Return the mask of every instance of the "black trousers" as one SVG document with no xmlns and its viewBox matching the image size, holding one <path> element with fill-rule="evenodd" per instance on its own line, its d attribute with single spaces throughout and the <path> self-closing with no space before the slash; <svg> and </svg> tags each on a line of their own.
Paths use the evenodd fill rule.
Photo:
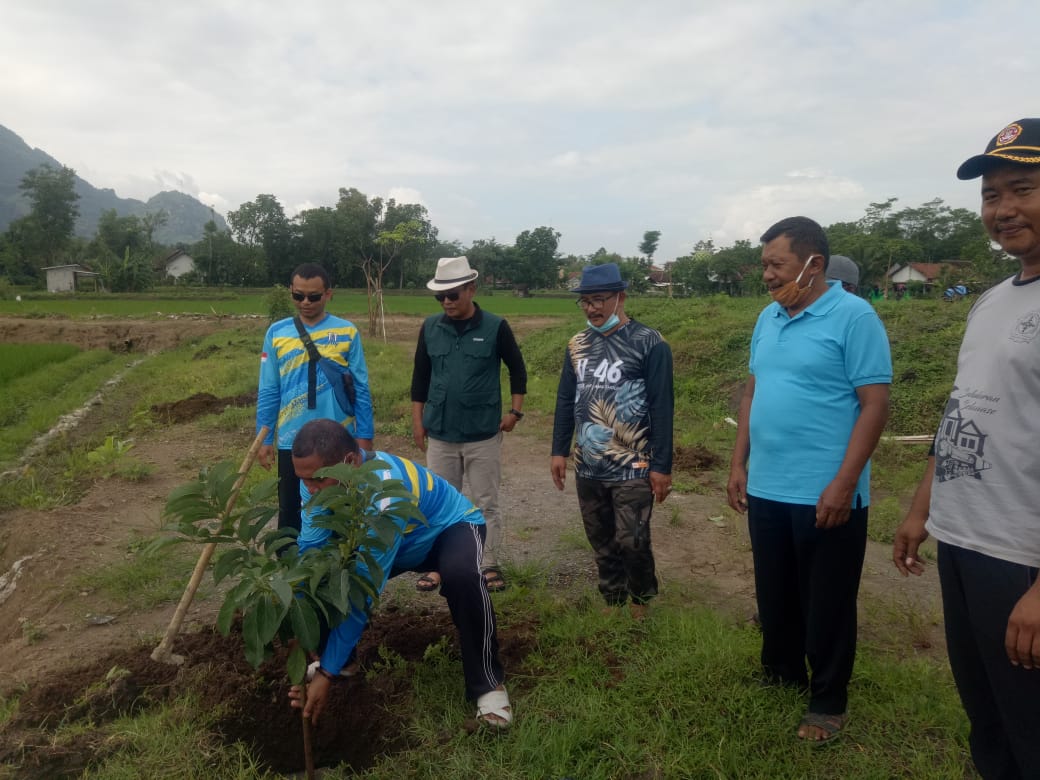
<svg viewBox="0 0 1040 780">
<path fill-rule="evenodd" d="M 278 529 L 289 527 L 299 531 L 301 527 L 301 486 L 299 478 L 296 476 L 292 460 L 291 449 L 278 449 L 277 454 L 279 510 L 278 523 Z"/>
<path fill-rule="evenodd" d="M 856 601 L 865 552 L 868 508 L 853 508 L 847 524 L 823 531 L 815 527 L 816 506 L 791 504 L 748 496 L 748 522 L 754 561 L 756 594 L 763 639 L 761 659 L 768 680 L 810 689 L 809 711 L 824 714 L 841 714 L 847 710 L 847 688 L 853 669 L 857 636 Z M 806 660 L 812 675 L 807 675 Z"/>
<path fill-rule="evenodd" d="M 486 526 L 460 522 L 447 527 L 438 537 L 426 559 L 412 569 L 391 569 L 390 578 L 406 571 L 422 572 L 437 571 L 441 577 L 440 595 L 445 598 L 454 623 L 458 632 L 467 699 L 474 699 L 494 689 L 504 681 L 504 674 L 499 655 L 496 617 L 481 566 Z"/>
<path fill-rule="evenodd" d="M 1006 653 L 1004 643 L 1008 619 L 1015 604 L 1037 579 L 1037 569 L 995 558 L 973 551 L 940 542 L 938 546 L 938 569 L 941 583 L 949 661 L 961 700 L 971 725 L 969 742 L 973 759 L 980 775 L 988 780 L 1015 780 L 1040 777 L 1040 669 L 1027 670 L 1011 665 Z"/>
</svg>

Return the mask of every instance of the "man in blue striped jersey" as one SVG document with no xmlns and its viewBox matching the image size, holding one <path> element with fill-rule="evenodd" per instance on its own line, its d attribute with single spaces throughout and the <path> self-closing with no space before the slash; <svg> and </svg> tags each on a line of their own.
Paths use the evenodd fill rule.
<svg viewBox="0 0 1040 780">
<path fill-rule="evenodd" d="M 330 478 L 315 478 L 315 471 L 341 462 L 356 466 L 374 458 L 387 464 L 382 478 L 400 480 L 413 496 L 427 523 L 412 522 L 404 526 L 389 549 L 374 554 L 384 573 L 382 581 L 372 583 L 381 592 L 389 578 L 407 571 L 438 571 L 441 576 L 440 594 L 446 599 L 459 636 L 467 699 L 476 700 L 480 722 L 495 728 L 507 728 L 513 717 L 503 682 L 505 676 L 499 659 L 495 613 L 480 566 L 486 522 L 480 510 L 444 479 L 420 465 L 388 453 L 364 451 L 349 432 L 333 420 L 324 419 L 307 422 L 296 435 L 292 450 L 293 465 L 304 487 L 303 500 L 305 505 L 312 495 L 336 482 Z M 305 716 L 316 722 L 325 706 L 331 683 L 348 663 L 369 617 L 356 607 L 347 618 L 331 631 L 320 654 L 320 663 L 308 687 Z M 304 508 L 299 542 L 300 552 L 326 544 L 332 532 L 314 525 L 313 518 L 324 510 Z M 298 707 L 298 690 L 291 693 L 294 705 Z"/>
<path fill-rule="evenodd" d="M 276 436 L 279 483 L 279 528 L 300 528 L 301 487 L 292 467 L 291 450 L 294 438 L 303 424 L 310 420 L 325 418 L 336 420 L 353 434 L 362 448 L 371 449 L 374 432 L 373 411 L 366 364 L 359 330 L 352 322 L 326 313 L 326 306 L 333 296 L 329 276 L 323 267 L 312 262 L 297 267 L 291 275 L 290 290 L 298 315 L 275 322 L 266 333 L 261 356 L 255 431 L 266 425 L 270 431 L 257 457 L 262 468 L 270 469 L 274 459 Z M 322 366 L 329 365 L 331 370 L 320 370 L 314 357 L 320 357 Z M 303 335 L 310 339 L 314 348 L 310 354 Z"/>
</svg>

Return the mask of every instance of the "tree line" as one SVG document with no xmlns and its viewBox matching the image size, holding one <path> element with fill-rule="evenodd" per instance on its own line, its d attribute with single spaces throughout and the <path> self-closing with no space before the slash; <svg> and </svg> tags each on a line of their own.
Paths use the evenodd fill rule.
<svg viewBox="0 0 1040 780">
<path fill-rule="evenodd" d="M 944 264 L 932 292 L 938 296 L 949 285 L 963 284 L 975 291 L 982 291 L 1014 272 L 1018 263 L 991 244 L 978 213 L 964 208 L 951 208 L 938 197 L 918 207 L 896 208 L 897 198 L 892 197 L 882 202 L 870 203 L 859 220 L 833 223 L 825 228 L 832 253 L 848 256 L 860 267 L 860 290 L 886 289 L 889 271 L 914 262 Z M 765 291 L 759 272 L 760 250 L 758 244 L 745 239 L 723 248 L 716 248 L 710 239 L 696 242 L 691 253 L 677 259 L 671 266 L 671 280 L 691 293 L 726 292 L 733 294 L 755 294 Z"/>
<path fill-rule="evenodd" d="M 183 282 L 212 286 L 254 287 L 286 283 L 291 270 L 302 262 L 319 262 L 328 269 L 338 287 L 367 288 L 374 316 L 384 289 L 422 289 L 433 274 L 437 258 L 465 254 L 481 273 L 485 289 L 548 289 L 566 287 L 586 263 L 617 262 L 634 291 L 643 292 L 655 286 L 672 294 L 756 294 L 762 292 L 758 243 L 746 238 L 719 249 L 710 238 L 696 242 L 689 253 L 656 268 L 654 258 L 662 232 L 648 229 L 636 246 L 639 253 L 625 256 L 602 247 L 588 255 L 559 255 L 560 232 L 545 225 L 522 231 L 510 245 L 491 238 L 475 240 L 470 246 L 441 239 L 424 205 L 368 196 L 356 188 L 340 188 L 335 205 L 307 209 L 290 218 L 274 194 L 261 194 L 227 214 L 228 233 L 209 220 L 198 243 L 178 246 L 194 258 L 197 270 Z M 31 206 L 28 215 L 13 222 L 0 237 L 0 276 L 15 284 L 43 285 L 42 267 L 77 261 L 100 273 L 105 288 L 111 291 L 141 291 L 163 282 L 158 264 L 173 248 L 155 242 L 155 231 L 165 223 L 165 214 L 119 216 L 114 210 L 102 215 L 95 235 L 90 240 L 75 238 L 72 232 L 78 212 L 73 169 L 44 165 L 27 172 L 19 186 Z M 1014 262 L 990 244 L 977 212 L 951 208 L 938 198 L 915 208 L 895 209 L 896 198 L 870 204 L 859 221 L 835 223 L 826 228 L 833 253 L 847 255 L 861 267 L 861 287 L 885 286 L 888 269 L 911 262 L 948 263 L 949 284 L 962 283 L 980 291 L 1013 272 Z"/>
</svg>

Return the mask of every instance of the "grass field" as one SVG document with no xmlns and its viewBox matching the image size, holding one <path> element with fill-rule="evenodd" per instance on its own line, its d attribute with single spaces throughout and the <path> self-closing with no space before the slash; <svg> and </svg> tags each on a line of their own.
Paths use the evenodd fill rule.
<svg viewBox="0 0 1040 780">
<path fill-rule="evenodd" d="M 735 406 L 747 376 L 748 344 L 753 323 L 768 299 L 716 297 L 676 300 L 633 296 L 627 309 L 633 316 L 662 331 L 673 350 L 675 366 L 675 445 L 704 448 L 718 456 L 715 479 L 723 484 L 734 431 L 723 419 L 735 416 Z M 886 433 L 893 435 L 926 434 L 934 431 L 952 382 L 957 348 L 963 331 L 965 307 L 934 301 L 882 302 L 878 310 L 889 332 L 894 368 L 891 417 Z M 0 467 L 66 410 L 72 399 L 86 400 L 90 382 L 111 376 L 111 372 L 91 373 L 91 379 L 77 377 L 85 368 L 114 361 L 106 351 L 83 356 L 62 345 L 2 345 L 0 382 L 24 382 L 10 387 L 0 400 Z M 233 395 L 255 390 L 256 349 L 262 334 L 262 321 L 147 360 L 136 371 L 138 407 L 181 399 L 194 392 Z M 569 336 L 582 327 L 583 319 L 570 296 L 524 298 L 500 295 L 480 299 L 485 307 L 519 322 L 523 316 L 554 317 L 557 324 L 538 328 L 521 339 L 529 376 L 525 408 L 543 421 L 551 419 L 564 347 Z M 410 434 L 409 380 L 414 336 L 389 342 L 367 337 L 365 344 L 377 413 L 377 433 Z M 882 506 L 885 498 L 905 495 L 919 479 L 927 445 L 882 445 L 875 456 L 874 485 L 878 508 L 877 539 L 887 538 L 901 510 L 899 502 Z M 121 311 L 147 312 L 184 307 L 198 311 L 211 306 L 235 307 L 239 312 L 262 313 L 266 292 L 258 292 L 231 300 L 169 299 L 108 296 L 94 299 L 62 298 L 47 302 L 64 316 L 77 316 L 78 307 L 93 307 L 98 316 L 118 317 Z M 387 295 L 387 310 L 428 314 L 437 305 L 426 295 Z M 360 293 L 340 293 L 333 304 L 360 308 L 347 315 L 363 323 L 365 299 Z M 55 399 L 52 379 L 55 371 L 77 379 Z M 197 352 L 212 351 L 212 356 L 200 361 Z"/>
<path fill-rule="evenodd" d="M 205 295 L 183 295 L 155 293 L 146 295 L 103 294 L 65 295 L 39 293 L 23 294 L 21 301 L 0 299 L 0 314 L 28 317 L 59 315 L 74 317 L 150 317 L 174 314 L 266 315 L 268 290 L 251 290 L 240 292 Z M 481 298 L 489 309 L 502 316 L 561 315 L 575 312 L 574 297 L 559 293 L 523 298 L 502 291 L 492 296 L 482 294 Z M 440 310 L 431 293 L 399 294 L 387 293 L 384 298 L 384 308 L 387 314 L 428 315 Z M 331 313 L 348 318 L 367 321 L 368 299 L 363 290 L 335 290 L 328 308 Z"/>
<path fill-rule="evenodd" d="M 846 740 L 818 751 L 790 737 L 805 704 L 797 694 L 756 685 L 758 634 L 694 604 L 697 597 L 676 587 L 662 598 L 652 620 L 642 625 L 600 615 L 594 593 L 561 593 L 534 564 L 507 572 L 514 587 L 495 598 L 502 625 L 531 622 L 534 649 L 512 678 L 519 709 L 516 728 L 499 738 L 477 737 L 445 728 L 469 716 L 458 693 L 459 663 L 443 646 L 432 646 L 422 664 L 391 668 L 411 679 L 407 748 L 362 775 L 371 778 L 691 778 L 928 778 L 973 777 L 966 751 L 966 725 L 946 666 L 861 647 L 852 688 L 856 709 Z M 234 326 L 127 368 L 125 356 L 53 345 L 0 345 L 0 470 L 63 413 L 79 405 L 111 375 L 125 368 L 128 377 L 113 393 L 113 414 L 84 440 L 45 451 L 31 476 L 6 480 L 0 488 L 0 510 L 20 504 L 72 503 L 97 474 L 81 466 L 106 438 L 157 424 L 146 415 L 149 406 L 205 391 L 224 397 L 254 390 L 262 322 Z M 663 332 L 675 352 L 676 444 L 703 447 L 718 456 L 720 465 L 697 479 L 716 489 L 724 478 L 734 431 L 725 424 L 747 373 L 747 341 L 765 298 L 633 299 L 629 313 Z M 146 776 L 262 778 L 245 750 L 220 744 L 208 728 L 213 716 L 180 699 L 170 705 L 106 724 L 104 732 L 123 746 L 84 775 L 109 779 Z M 927 433 L 934 429 L 950 387 L 966 307 L 917 300 L 913 304 L 883 302 L 878 310 L 889 331 L 895 368 L 889 433 Z M 547 438 L 565 340 L 583 324 L 571 298 L 495 296 L 478 299 L 487 309 L 511 317 L 558 317 L 557 323 L 530 332 L 521 340 L 530 376 L 525 423 Z M 366 350 L 377 413 L 377 436 L 410 434 L 409 385 L 413 337 L 387 343 L 368 338 Z M 144 316 L 173 311 L 263 314 L 265 291 L 230 299 L 181 300 L 110 298 L 21 301 L 66 316 Z M 876 453 L 871 535 L 884 541 L 921 473 L 926 447 L 885 444 Z M 124 597 L 127 607 L 175 597 L 190 568 L 190 560 L 156 574 L 154 563 L 131 557 L 96 587 L 131 588 Z M 437 308 L 428 296 L 388 296 L 387 310 L 426 315 Z M 251 431 L 252 409 L 230 409 L 202 424 Z M 364 296 L 340 292 L 331 310 L 365 312 Z M 74 739 L 81 723 L 69 723 L 55 737 Z M 342 767 L 322 774 L 328 779 L 355 776 Z M 0 700 L 0 728 L 14 705 Z"/>
</svg>

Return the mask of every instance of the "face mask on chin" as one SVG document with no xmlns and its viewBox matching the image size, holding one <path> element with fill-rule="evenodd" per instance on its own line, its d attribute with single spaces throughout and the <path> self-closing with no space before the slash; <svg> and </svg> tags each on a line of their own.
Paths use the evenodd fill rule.
<svg viewBox="0 0 1040 780">
<path fill-rule="evenodd" d="M 788 282 L 775 290 L 770 291 L 772 298 L 784 308 L 790 308 L 799 304 L 807 297 L 813 286 L 815 276 L 810 279 L 809 284 L 804 287 L 798 286 L 814 255 L 810 256 L 806 261 L 796 279 Z"/>
<path fill-rule="evenodd" d="M 619 317 L 616 313 L 619 299 L 615 297 L 615 304 L 613 314 L 601 325 L 597 326 L 587 319 L 587 326 L 597 332 L 602 334 L 610 331 L 620 323 Z"/>
</svg>

